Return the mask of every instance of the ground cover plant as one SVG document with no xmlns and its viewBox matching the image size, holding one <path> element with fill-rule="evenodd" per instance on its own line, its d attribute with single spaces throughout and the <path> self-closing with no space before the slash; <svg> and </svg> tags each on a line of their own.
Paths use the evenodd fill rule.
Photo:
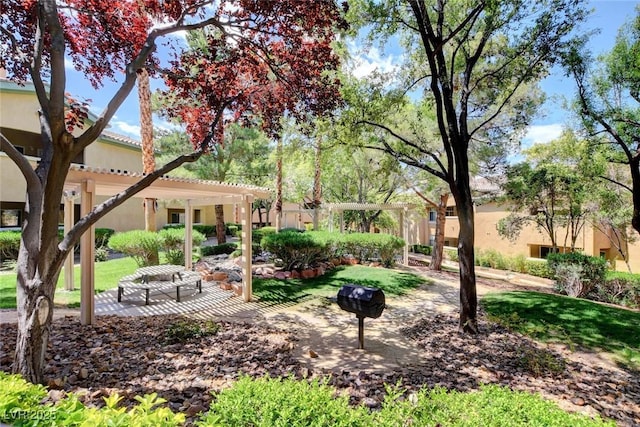
<svg viewBox="0 0 640 427">
<path fill-rule="evenodd" d="M 424 388 L 404 399 L 404 389 L 388 386 L 387 395 L 379 411 L 370 411 L 364 406 L 350 406 L 347 395 L 339 395 L 335 389 L 318 379 L 312 381 L 264 377 L 256 379 L 243 376 L 230 387 L 217 394 L 208 411 L 202 414 L 196 422 L 197 426 L 249 426 L 260 427 L 284 426 L 288 427 L 335 426 L 419 425 L 482 426 L 599 426 L 616 424 L 581 415 L 564 412 L 553 403 L 530 393 L 513 391 L 500 386 L 481 386 L 479 390 L 467 393 L 436 388 L 432 389 Z M 45 421 L 60 425 L 105 425 L 172 426 L 184 424 L 185 416 L 160 405 L 166 401 L 154 394 L 136 398 L 138 404 L 129 410 L 119 406 L 120 397 L 115 393 L 106 398 L 103 408 L 88 407 L 82 404 L 73 392 L 55 404 L 41 404 L 48 394 L 45 387 L 28 383 L 18 376 L 0 373 L 0 421 L 27 426 L 41 425 Z"/>
<path fill-rule="evenodd" d="M 640 312 L 613 307 L 586 300 L 551 294 L 532 292 L 513 291 L 509 292 L 487 294 L 482 300 L 482 305 L 491 318 L 518 332 L 544 342 L 557 342 L 565 344 L 573 348 L 578 347 L 591 351 L 604 351 L 612 354 L 622 363 L 633 369 L 640 370 Z"/>
<path fill-rule="evenodd" d="M 263 301 L 279 303 L 293 302 L 315 297 L 326 297 L 335 296 L 340 287 L 348 283 L 353 283 L 365 286 L 380 288 L 387 295 L 401 295 L 427 281 L 426 279 L 410 273 L 387 269 L 357 265 L 352 266 L 343 266 L 327 271 L 324 275 L 310 279 L 289 279 L 285 280 L 273 279 L 254 279 L 253 284 L 253 293 Z"/>
<path fill-rule="evenodd" d="M 124 276 L 135 272 L 137 265 L 133 258 L 129 257 L 122 257 L 95 264 L 95 291 L 99 293 L 116 287 L 120 279 Z M 64 290 L 64 274 L 60 274 L 57 284 L 53 303 L 57 306 L 75 307 L 79 306 L 80 300 L 80 266 L 74 266 L 74 291 L 68 291 Z M 16 274 L 12 272 L 0 274 L 0 308 L 16 308 Z"/>
</svg>

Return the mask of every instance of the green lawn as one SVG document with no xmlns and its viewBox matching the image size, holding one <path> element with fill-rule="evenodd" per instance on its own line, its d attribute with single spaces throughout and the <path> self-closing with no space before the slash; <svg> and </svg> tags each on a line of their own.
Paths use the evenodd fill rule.
<svg viewBox="0 0 640 427">
<path fill-rule="evenodd" d="M 382 289 L 385 295 L 401 295 L 427 281 L 416 275 L 383 268 L 378 268 L 356 265 L 357 266 L 341 267 L 328 271 L 322 276 L 307 280 L 293 279 L 286 280 L 270 279 L 256 279 L 253 283 L 253 293 L 261 299 L 259 300 L 275 303 L 295 302 L 318 296 L 336 296 L 339 289 L 342 285 L 350 283 Z"/>
<path fill-rule="evenodd" d="M 95 291 L 98 293 L 108 289 L 116 288 L 119 278 L 125 275 L 131 274 L 136 271 L 137 266 L 134 260 L 129 257 L 95 263 Z M 64 269 L 60 274 L 54 299 L 54 303 L 59 306 L 78 306 L 80 301 L 80 270 L 79 266 L 75 266 L 74 271 L 74 281 L 76 290 L 72 291 L 64 291 Z M 12 274 L 0 274 L 0 308 L 16 308 L 16 276 L 13 272 Z"/>
<path fill-rule="evenodd" d="M 589 350 L 612 353 L 624 364 L 635 369 L 640 369 L 640 312 L 608 306 L 587 300 L 542 293 L 517 291 L 491 294 L 486 295 L 481 302 L 488 314 L 512 329 L 538 340 L 548 342 L 560 342 L 573 347 L 579 347 Z"/>
</svg>

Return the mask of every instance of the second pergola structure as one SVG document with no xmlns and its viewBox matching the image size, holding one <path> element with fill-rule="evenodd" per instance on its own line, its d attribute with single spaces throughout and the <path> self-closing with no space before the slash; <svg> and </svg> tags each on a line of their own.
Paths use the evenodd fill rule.
<svg viewBox="0 0 640 427">
<path fill-rule="evenodd" d="M 242 240 L 241 242 L 242 256 L 243 298 L 246 303 L 252 299 L 252 204 L 255 198 L 268 198 L 271 194 L 270 189 L 246 185 L 221 183 L 216 181 L 178 178 L 163 176 L 155 181 L 148 187 L 136 194 L 134 198 L 151 198 L 163 200 L 183 200 L 185 208 L 185 268 L 192 269 L 192 237 L 193 221 L 192 208 L 199 206 L 234 204 L 241 207 Z M 82 165 L 73 165 L 69 170 L 65 184 L 64 216 L 65 234 L 74 224 L 73 212 L 74 198 L 80 197 L 80 217 L 86 216 L 96 205 L 95 196 L 111 197 L 125 190 L 139 181 L 144 174 L 110 169 L 93 168 Z M 95 226 L 82 235 L 80 240 L 81 296 L 81 324 L 95 324 L 94 282 Z M 73 288 L 73 254 L 70 255 L 65 264 L 65 288 Z"/>
<path fill-rule="evenodd" d="M 344 220 L 344 211 L 352 210 L 359 211 L 371 211 L 382 210 L 393 211 L 398 212 L 400 228 L 400 235 L 405 242 L 405 246 L 403 252 L 403 264 L 408 266 L 409 250 L 409 225 L 407 219 L 409 210 L 413 209 L 414 205 L 406 203 L 370 204 L 364 203 L 328 203 L 322 205 L 322 209 L 328 211 L 329 219 L 329 231 L 333 231 L 333 217 L 334 213 L 340 214 L 340 232 L 344 232 L 345 227 Z"/>
</svg>

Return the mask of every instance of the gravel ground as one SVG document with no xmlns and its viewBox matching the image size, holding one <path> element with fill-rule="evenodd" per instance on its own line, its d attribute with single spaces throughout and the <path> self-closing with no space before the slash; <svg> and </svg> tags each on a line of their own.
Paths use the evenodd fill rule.
<svg viewBox="0 0 640 427">
<path fill-rule="evenodd" d="M 135 317 L 98 317 L 96 326 L 81 326 L 76 316 L 54 320 L 49 346 L 46 376 L 50 389 L 50 400 L 55 401 L 63 397 L 65 391 L 83 392 L 82 400 L 89 405 L 102 406 L 102 397 L 116 391 L 123 396 L 125 405 L 133 405 L 133 396 L 156 392 L 168 401 L 167 405 L 176 411 L 185 411 L 191 423 L 198 413 L 207 409 L 212 397 L 210 393 L 228 387 L 240 374 L 306 377 L 329 376 L 331 384 L 349 395 L 352 403 L 377 408 L 384 397 L 384 383 L 400 383 L 409 390 L 439 385 L 449 389 L 470 390 L 478 388 L 480 383 L 497 383 L 519 390 L 538 392 L 566 409 L 612 418 L 621 426 L 640 426 L 640 375 L 617 368 L 593 355 L 581 358 L 565 349 L 539 345 L 528 339 L 480 318 L 481 334 L 471 338 L 457 334 L 456 315 L 444 313 L 416 319 L 399 332 L 415 343 L 424 352 L 418 364 L 385 371 L 346 371 L 308 368 L 293 356 L 293 349 L 300 344 L 292 332 L 244 323 L 221 322 L 218 334 L 182 344 L 164 344 L 166 329 L 177 320 L 175 316 Z M 0 333 L 0 369 L 9 372 L 15 345 L 16 324 L 3 324 Z"/>
</svg>

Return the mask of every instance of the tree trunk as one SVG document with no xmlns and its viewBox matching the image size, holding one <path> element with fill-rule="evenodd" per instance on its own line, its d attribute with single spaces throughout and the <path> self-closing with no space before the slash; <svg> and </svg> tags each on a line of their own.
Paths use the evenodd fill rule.
<svg viewBox="0 0 640 427">
<path fill-rule="evenodd" d="M 474 218 L 473 203 L 469 185 L 468 174 L 456 180 L 454 196 L 457 205 L 459 225 L 460 227 L 458 249 L 460 280 L 460 316 L 459 327 L 462 331 L 475 334 L 478 333 L 477 317 L 477 301 L 475 267 L 474 240 Z"/>
<path fill-rule="evenodd" d="M 314 164 L 315 168 L 313 188 L 313 229 L 314 231 L 319 229 L 319 208 L 321 204 L 321 143 L 319 139 L 316 145 L 315 156 L 315 160 Z"/>
<path fill-rule="evenodd" d="M 26 380 L 35 384 L 44 382 L 43 374 L 45 365 L 45 359 L 50 331 L 53 311 L 53 300 L 57 278 L 51 283 L 42 283 L 38 270 L 33 278 L 29 280 L 26 266 L 19 264 L 17 274 L 17 294 L 18 332 L 13 367 L 13 372 L 21 374 Z M 24 248 L 20 248 L 21 256 L 29 256 Z"/>
<path fill-rule="evenodd" d="M 225 223 L 224 220 L 224 205 L 215 205 L 216 228 L 216 232 L 217 244 L 221 244 L 226 243 Z"/>
<path fill-rule="evenodd" d="M 275 222 L 276 231 L 279 231 L 281 227 L 282 215 L 282 203 L 283 205 L 282 196 L 282 190 L 283 168 L 282 159 L 283 153 L 282 140 L 278 139 L 277 143 L 276 152 L 276 189 L 275 212 L 276 215 Z"/>
<path fill-rule="evenodd" d="M 449 194 L 445 193 L 440 195 L 440 200 L 436 212 L 436 226 L 434 244 L 432 249 L 431 260 L 429 267 L 430 270 L 435 271 L 440 271 L 442 266 L 443 258 L 444 237 L 445 233 L 444 234 L 446 219 L 446 210 Z"/>
</svg>

